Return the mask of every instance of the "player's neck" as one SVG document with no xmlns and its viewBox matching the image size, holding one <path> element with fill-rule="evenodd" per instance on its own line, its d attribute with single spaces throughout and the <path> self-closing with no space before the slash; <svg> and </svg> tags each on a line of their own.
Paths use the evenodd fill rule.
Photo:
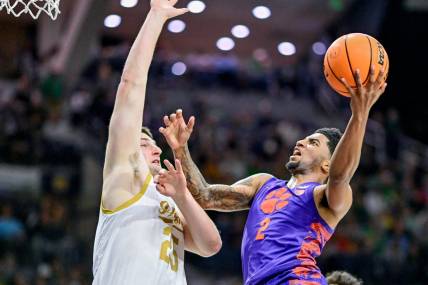
<svg viewBox="0 0 428 285">
<path fill-rule="evenodd" d="M 315 173 L 309 173 L 307 174 L 292 174 L 292 175 L 287 184 L 287 187 L 292 188 L 293 188 L 300 184 L 310 182 L 316 182 L 321 184 L 325 181 L 324 180 L 319 174 Z"/>
</svg>

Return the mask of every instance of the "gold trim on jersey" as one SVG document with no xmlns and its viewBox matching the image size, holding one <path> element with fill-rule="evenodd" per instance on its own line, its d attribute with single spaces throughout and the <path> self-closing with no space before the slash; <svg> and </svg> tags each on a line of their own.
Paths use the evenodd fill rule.
<svg viewBox="0 0 428 285">
<path fill-rule="evenodd" d="M 130 206 L 139 200 L 145 193 L 146 192 L 149 185 L 149 183 L 152 177 L 151 174 L 148 174 L 144 182 L 140 192 L 138 193 L 134 196 L 117 207 L 115 209 L 111 210 L 104 208 L 102 201 L 101 204 L 101 208 L 103 213 L 106 214 L 112 214 L 124 209 Z"/>
</svg>

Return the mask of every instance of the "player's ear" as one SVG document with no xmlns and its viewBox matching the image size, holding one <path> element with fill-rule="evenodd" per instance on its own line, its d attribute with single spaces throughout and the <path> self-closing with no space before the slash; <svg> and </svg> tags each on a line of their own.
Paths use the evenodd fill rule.
<svg viewBox="0 0 428 285">
<path fill-rule="evenodd" d="M 322 161 L 321 166 L 321 170 L 324 174 L 328 175 L 329 172 L 330 160 L 326 159 Z"/>
</svg>

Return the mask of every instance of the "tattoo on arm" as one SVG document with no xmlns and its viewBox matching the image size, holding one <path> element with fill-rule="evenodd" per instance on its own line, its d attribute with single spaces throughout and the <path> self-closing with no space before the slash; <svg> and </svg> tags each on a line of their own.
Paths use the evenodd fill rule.
<svg viewBox="0 0 428 285">
<path fill-rule="evenodd" d="M 213 209 L 223 211 L 232 211 L 248 209 L 250 205 L 249 204 L 255 192 L 254 177 L 249 177 L 238 182 L 232 185 L 218 185 L 220 184 L 209 185 L 205 180 L 203 176 L 191 158 L 187 145 L 184 150 L 179 152 L 174 152 L 176 158 L 180 159 L 187 182 L 187 187 L 197 202 L 205 209 Z"/>
<path fill-rule="evenodd" d="M 200 191 L 208 186 L 208 184 L 205 180 L 198 168 L 192 160 L 187 144 L 183 150 L 174 152 L 174 156 L 179 159 L 182 165 L 183 171 L 186 177 L 188 189 L 198 202 L 201 195 Z"/>
<path fill-rule="evenodd" d="M 205 203 L 208 209 L 213 209 L 225 211 L 232 211 L 248 209 L 250 206 L 250 202 L 255 192 L 254 190 L 254 177 L 249 177 L 236 183 L 231 186 L 225 185 L 212 185 L 207 188 L 205 194 Z"/>
</svg>

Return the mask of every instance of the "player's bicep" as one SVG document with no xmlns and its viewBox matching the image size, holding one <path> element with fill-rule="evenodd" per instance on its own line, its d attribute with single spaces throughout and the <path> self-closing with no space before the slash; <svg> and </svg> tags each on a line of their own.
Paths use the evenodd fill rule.
<svg viewBox="0 0 428 285">
<path fill-rule="evenodd" d="M 341 219 L 348 211 L 352 204 L 353 199 L 352 194 L 352 190 L 351 186 L 347 183 L 344 184 L 340 183 L 336 183 L 329 181 L 326 186 L 325 194 L 327 199 L 328 206 L 335 216 Z"/>
<path fill-rule="evenodd" d="M 270 174 L 256 174 L 239 181 L 229 186 L 227 185 L 212 185 L 208 186 L 208 191 L 206 191 L 207 195 L 205 197 L 205 204 L 204 208 L 207 209 L 222 211 L 235 211 L 244 210 L 250 208 L 250 204 L 254 196 L 258 190 L 266 181 L 272 177 Z"/>
<path fill-rule="evenodd" d="M 114 108 L 109 125 L 109 133 L 106 151 L 104 170 L 105 175 L 112 171 L 114 167 L 124 164 L 129 162 L 129 157 L 138 150 L 139 144 L 139 139 L 142 123 L 142 117 L 144 105 L 144 97 L 145 87 L 135 86 L 129 83 L 125 83 L 121 82 L 118 89 Z M 143 101 L 142 102 L 140 97 L 142 97 Z"/>
<path fill-rule="evenodd" d="M 113 211 L 120 205 L 124 202 L 128 200 L 133 196 L 129 190 L 132 189 L 133 175 L 133 170 L 128 166 L 117 168 L 104 179 L 103 186 L 101 204 L 103 210 Z"/>
</svg>

